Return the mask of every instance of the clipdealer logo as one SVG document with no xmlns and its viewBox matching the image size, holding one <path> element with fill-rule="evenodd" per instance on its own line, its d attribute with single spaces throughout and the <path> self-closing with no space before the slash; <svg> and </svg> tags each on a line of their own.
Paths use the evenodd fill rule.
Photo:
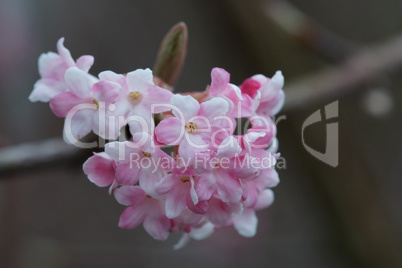
<svg viewBox="0 0 402 268">
<path fill-rule="evenodd" d="M 308 127 L 312 125 L 323 121 L 321 112 L 321 108 L 309 116 L 304 122 L 302 126 L 302 142 L 305 149 L 312 155 L 319 160 L 333 167 L 337 167 L 339 164 L 339 122 L 326 123 L 326 141 L 325 152 L 323 153 L 316 150 L 307 145 L 305 141 L 304 130 Z M 325 106 L 325 120 L 333 119 L 334 118 L 338 118 L 338 100 Z"/>
</svg>

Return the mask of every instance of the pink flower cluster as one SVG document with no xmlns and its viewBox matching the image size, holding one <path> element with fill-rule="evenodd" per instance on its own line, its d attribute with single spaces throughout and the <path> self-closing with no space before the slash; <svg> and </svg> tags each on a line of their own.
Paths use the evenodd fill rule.
<svg viewBox="0 0 402 268">
<path fill-rule="evenodd" d="M 92 132 L 109 141 L 105 146 L 104 152 L 95 153 L 82 166 L 90 181 L 100 187 L 109 186 L 109 194 L 113 193 L 118 202 L 127 207 L 120 216 L 119 227 L 131 229 L 143 224 L 146 231 L 155 239 L 165 240 L 171 232 L 183 232 L 183 236 L 176 247 L 184 245 L 190 238 L 203 239 L 222 227 L 232 226 L 243 236 L 250 237 L 255 235 L 258 221 L 255 211 L 268 207 L 273 201 L 273 193 L 270 188 L 276 186 L 280 180 L 274 168 L 278 155 L 275 148 L 276 128 L 272 117 L 282 108 L 284 100 L 283 84 L 285 80 L 279 70 L 271 79 L 259 74 L 248 78 L 239 86 L 230 83 L 230 74 L 221 68 L 214 68 L 211 73 L 211 84 L 204 93 L 175 94 L 155 84 L 151 69 L 139 69 L 123 75 L 108 71 L 101 72 L 97 78 L 87 73 L 94 61 L 92 56 L 83 56 L 74 61 L 69 51 L 64 46 L 62 37 L 57 44 L 58 53 L 50 52 L 39 57 L 40 80 L 36 83 L 29 99 L 33 101 L 50 102 L 50 107 L 54 114 L 65 119 L 64 134 L 66 141 L 80 145 L 80 139 Z M 240 134 L 236 132 L 241 128 L 239 119 L 247 120 L 249 124 Z M 130 132 L 129 138 L 121 130 L 126 127 Z"/>
</svg>

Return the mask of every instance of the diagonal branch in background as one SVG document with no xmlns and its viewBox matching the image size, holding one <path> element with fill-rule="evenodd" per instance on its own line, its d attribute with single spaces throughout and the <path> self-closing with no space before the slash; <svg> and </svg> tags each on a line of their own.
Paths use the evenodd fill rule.
<svg viewBox="0 0 402 268">
<path fill-rule="evenodd" d="M 340 66 L 330 68 L 320 71 L 314 75 L 309 75 L 291 82 L 285 86 L 287 98 L 283 111 L 288 111 L 337 98 L 349 93 L 353 90 L 357 90 L 358 86 L 385 71 L 400 66 L 402 59 L 402 36 L 398 36 L 380 44 L 369 48 L 358 50 L 363 45 L 352 42 L 341 37 L 330 31 L 301 11 L 292 4 L 285 0 L 278 0 L 274 1 L 263 1 L 263 13 L 289 35 L 299 42 L 308 46 L 318 53 L 330 59 L 339 60 L 349 56 Z"/>
<path fill-rule="evenodd" d="M 284 108 L 284 112 L 312 105 L 320 102 L 329 101 L 357 90 L 359 86 L 366 82 L 387 71 L 400 68 L 402 65 L 402 35 L 398 35 L 380 44 L 372 46 L 362 50 L 349 58 L 338 66 L 329 68 L 293 81 L 285 85 L 286 100 Z"/>
<path fill-rule="evenodd" d="M 46 164 L 50 164 L 64 161 L 68 161 L 80 154 L 80 150 L 76 147 L 65 143 L 62 139 L 54 138 L 52 139 L 6 147 L 0 149 L 0 173 L 16 171 L 22 171 L 34 167 L 40 167 Z"/>
<path fill-rule="evenodd" d="M 362 45 L 344 38 L 329 30 L 293 5 L 293 4 L 285 0 L 277 0 L 273 1 L 263 1 L 263 12 L 265 16 L 271 20 L 290 36 L 294 38 L 297 41 L 313 49 L 314 51 L 327 58 L 334 61 L 338 61 L 356 52 Z"/>
</svg>

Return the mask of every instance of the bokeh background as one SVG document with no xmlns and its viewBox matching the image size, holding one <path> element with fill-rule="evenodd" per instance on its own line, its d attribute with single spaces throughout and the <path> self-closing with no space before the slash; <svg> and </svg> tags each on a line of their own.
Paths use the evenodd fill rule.
<svg viewBox="0 0 402 268">
<path fill-rule="evenodd" d="M 176 87 L 177 92 L 202 91 L 210 81 L 210 72 L 213 67 L 223 67 L 231 73 L 231 81 L 236 84 L 257 73 L 272 76 L 276 70 L 282 70 L 285 77 L 285 90 L 291 101 L 280 114 L 287 117 L 278 124 L 280 151 L 286 160 L 286 169 L 279 170 L 281 182 L 274 190 L 276 199 L 271 208 L 258 212 L 259 222 L 257 237 L 242 238 L 231 228 L 219 231 L 204 241 L 193 241 L 179 252 L 171 249 L 180 236 L 172 235 L 167 242 L 154 241 L 141 227 L 134 230 L 121 230 L 116 226 L 123 208 L 104 190 L 91 184 L 82 172 L 81 166 L 89 152 L 84 151 L 77 155 L 38 166 L 0 171 L 0 267 L 290 267 L 402 267 L 402 141 L 401 103 L 402 99 L 402 64 L 391 64 L 354 83 L 337 91 L 323 94 L 321 88 L 315 88 L 317 98 L 313 101 L 305 101 L 302 83 L 302 77 L 325 80 L 323 89 L 344 81 L 352 81 L 377 62 L 368 61 L 326 85 L 324 70 L 342 70 L 353 55 L 363 52 L 376 56 L 376 48 L 401 35 L 402 17 L 402 0 L 292 0 L 284 1 L 257 0 L 173 1 L 105 0 L 0 0 L 0 146 L 6 148 L 25 143 L 36 143 L 45 139 L 61 137 L 63 121 L 52 114 L 47 104 L 29 102 L 28 97 L 38 77 L 37 60 L 41 52 L 56 51 L 56 42 L 62 35 L 74 58 L 87 53 L 95 57 L 92 75 L 108 69 L 120 73 L 152 66 L 161 40 L 170 27 L 183 20 L 189 30 L 188 56 Z M 302 122 L 314 112 L 335 100 L 339 100 L 339 117 L 332 121 L 339 123 L 339 166 L 334 168 L 316 159 L 304 149 L 301 138 Z M 325 151 L 326 121 L 310 127 L 305 133 L 307 144 L 321 151 Z"/>
</svg>

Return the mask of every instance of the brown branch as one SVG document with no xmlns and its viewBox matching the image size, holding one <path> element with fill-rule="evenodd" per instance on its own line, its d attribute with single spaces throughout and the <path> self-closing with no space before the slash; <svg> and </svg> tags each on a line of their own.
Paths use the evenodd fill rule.
<svg viewBox="0 0 402 268">
<path fill-rule="evenodd" d="M 40 166 L 47 164 L 55 163 L 72 159 L 81 151 L 79 149 L 71 145 L 66 144 L 62 139 L 54 138 L 46 140 L 6 147 L 0 149 L 0 173 L 24 170 L 28 168 Z"/>
<path fill-rule="evenodd" d="M 290 36 L 294 38 L 297 41 L 311 48 L 316 52 L 331 60 L 337 61 L 356 52 L 361 45 L 346 39 L 329 30 L 316 21 L 289 2 L 285 0 L 277 0 L 275 1 L 264 1 L 263 8 L 262 10 L 264 14 Z"/>
<path fill-rule="evenodd" d="M 338 66 L 329 68 L 301 78 L 291 82 L 285 86 L 286 100 L 283 111 L 288 111 L 292 110 L 337 98 L 355 91 L 359 86 L 366 82 L 387 71 L 401 67 L 402 63 L 402 35 L 398 35 L 380 44 L 367 48 L 352 56 Z"/>
</svg>

